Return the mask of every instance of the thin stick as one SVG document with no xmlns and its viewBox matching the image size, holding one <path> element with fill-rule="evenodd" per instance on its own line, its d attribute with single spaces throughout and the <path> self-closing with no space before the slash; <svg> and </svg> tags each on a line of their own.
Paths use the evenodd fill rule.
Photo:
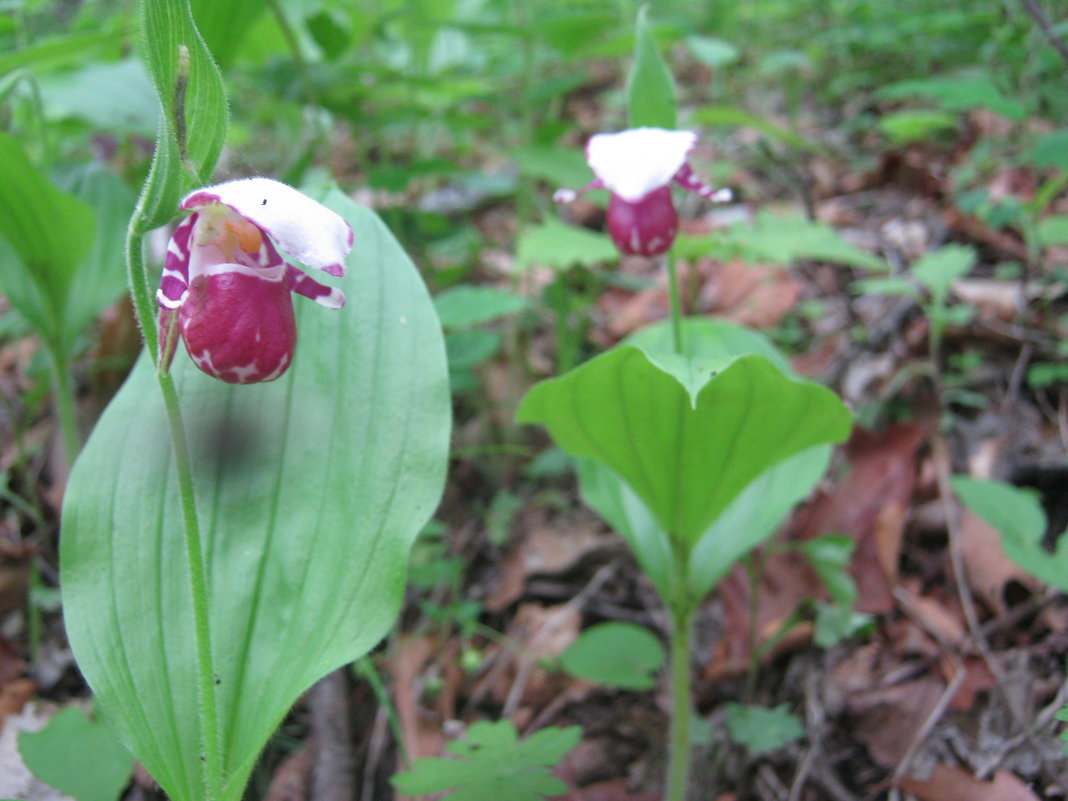
<svg viewBox="0 0 1068 801">
<path fill-rule="evenodd" d="M 1050 43 L 1057 51 L 1063 60 L 1068 64 L 1068 46 L 1062 38 L 1057 34 L 1045 12 L 1036 0 L 1023 0 L 1024 7 L 1038 25 Z"/>
</svg>

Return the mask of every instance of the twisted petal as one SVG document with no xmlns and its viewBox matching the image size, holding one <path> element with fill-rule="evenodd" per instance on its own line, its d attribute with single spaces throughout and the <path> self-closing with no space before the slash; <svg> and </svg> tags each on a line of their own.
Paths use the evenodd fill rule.
<svg viewBox="0 0 1068 801">
<path fill-rule="evenodd" d="M 336 276 L 344 275 L 346 257 L 353 246 L 353 232 L 347 222 L 337 214 L 285 184 L 266 178 L 259 177 L 236 180 L 194 191 L 181 201 L 181 208 L 188 210 L 215 204 L 225 205 L 269 234 L 288 255 L 305 265 Z"/>
<path fill-rule="evenodd" d="M 696 143 L 696 134 L 688 131 L 673 131 L 656 128 L 636 128 L 612 134 L 597 134 L 589 140 L 586 150 L 587 161 L 598 179 L 614 194 L 629 202 L 637 202 L 652 192 L 668 184 L 684 164 L 689 153 Z"/>
</svg>

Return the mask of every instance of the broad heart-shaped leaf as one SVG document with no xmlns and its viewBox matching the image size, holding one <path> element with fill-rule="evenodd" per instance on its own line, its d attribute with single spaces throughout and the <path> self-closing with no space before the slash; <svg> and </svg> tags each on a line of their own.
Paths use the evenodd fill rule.
<svg viewBox="0 0 1068 801">
<path fill-rule="evenodd" d="M 672 130 L 676 128 L 677 122 L 675 87 L 672 76 L 658 49 L 647 18 L 648 6 L 642 6 L 638 14 L 635 27 L 635 39 L 634 60 L 626 85 L 629 128 L 654 127 Z"/>
<path fill-rule="evenodd" d="M 692 602 L 700 601 L 727 573 L 735 562 L 775 532 L 795 505 L 806 497 L 826 470 L 830 455 L 830 446 L 816 446 L 790 457 L 768 469 L 749 484 L 716 519 L 695 544 L 688 559 L 686 581 L 680 583 L 669 536 L 635 492 L 607 466 L 592 459 L 580 459 L 578 475 L 583 499 L 627 541 L 643 570 L 665 599 Z"/>
<path fill-rule="evenodd" d="M 134 765 L 133 757 L 119 740 L 113 728 L 103 721 L 91 721 L 84 708 L 69 706 L 57 713 L 42 730 L 35 732 L 21 732 L 18 737 L 18 748 L 23 760 L 35 777 L 79 801 L 115 801 L 129 781 Z"/>
<path fill-rule="evenodd" d="M 967 507 L 999 532 L 1004 553 L 1018 565 L 1044 582 L 1063 591 L 1068 591 L 1068 536 L 1061 534 L 1056 543 L 1056 550 L 1052 553 L 1044 547 L 1043 540 L 1047 525 L 1047 518 L 1035 491 L 1017 487 L 1000 481 L 975 479 L 965 476 L 954 476 L 952 482 L 953 490 Z"/>
<path fill-rule="evenodd" d="M 525 397 L 516 416 L 519 421 L 545 424 L 558 445 L 576 456 L 595 458 L 608 466 L 629 484 L 671 539 L 692 550 L 704 532 L 750 482 L 774 464 L 815 445 L 844 440 L 850 428 L 850 414 L 835 395 L 821 386 L 789 379 L 765 357 L 756 354 L 738 357 L 714 374 L 696 394 L 688 392 L 683 380 L 657 366 L 641 348 L 625 343 L 560 377 L 539 383 Z"/>
<path fill-rule="evenodd" d="M 54 344 L 60 337 L 64 304 L 76 270 L 88 252 L 94 236 L 93 213 L 85 203 L 55 187 L 29 160 L 18 141 L 8 134 L 0 132 L 0 238 L 7 246 L 0 251 L 0 290 L 7 294 L 11 302 L 45 339 Z"/>
<path fill-rule="evenodd" d="M 143 0 L 139 3 L 141 28 L 144 36 L 143 56 L 160 101 L 161 110 L 159 135 L 150 174 L 139 202 L 141 219 L 136 224 L 145 231 L 171 221 L 182 193 L 207 182 L 224 144 L 228 125 L 228 114 L 225 91 L 220 73 L 193 21 L 188 0 Z M 180 78 L 185 81 L 184 91 L 175 93 Z M 180 143 L 184 131 L 185 148 Z M 188 58 L 187 68 L 183 65 L 186 54 Z"/>
<path fill-rule="evenodd" d="M 412 263 L 378 218 L 334 192 L 325 203 L 351 222 L 356 242 L 343 284 L 349 304 L 335 312 L 296 297 L 299 341 L 292 368 L 275 383 L 229 386 L 200 373 L 182 351 L 172 366 L 187 426 L 210 589 L 210 616 L 226 783 L 222 801 L 238 800 L 258 752 L 298 695 L 325 673 L 362 655 L 385 634 L 398 609 L 403 589 L 407 550 L 439 499 L 445 471 L 450 414 L 444 346 L 431 301 Z M 203 793 L 191 604 L 180 512 L 167 424 L 151 362 L 144 356 L 101 419 L 72 472 L 65 500 L 61 549 L 62 584 L 67 632 L 81 670 L 103 706 L 122 727 L 125 741 L 174 801 L 202 801 Z"/>
<path fill-rule="evenodd" d="M 688 558 L 686 581 L 681 581 L 668 535 L 639 497 L 613 470 L 593 459 L 578 459 L 578 472 L 582 497 L 629 543 L 643 569 L 665 599 L 692 602 L 701 600 L 739 559 L 778 528 L 794 505 L 806 496 L 826 470 L 831 447 L 818 445 L 779 462 L 751 482 L 703 533 Z M 674 353 L 670 324 L 665 321 L 637 332 L 627 341 L 641 346 L 656 362 L 679 378 L 693 395 L 699 391 L 714 373 L 738 356 L 751 353 L 765 356 L 789 376 L 793 375 L 788 363 L 768 340 L 752 330 L 725 321 L 708 318 L 690 318 L 682 321 L 682 355 Z"/>
</svg>

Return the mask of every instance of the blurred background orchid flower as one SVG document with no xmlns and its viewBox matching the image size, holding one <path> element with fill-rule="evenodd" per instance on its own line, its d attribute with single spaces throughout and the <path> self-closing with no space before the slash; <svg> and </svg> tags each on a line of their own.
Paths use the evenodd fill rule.
<svg viewBox="0 0 1068 801">
<path fill-rule="evenodd" d="M 624 255 L 659 256 L 671 247 L 678 229 L 678 218 L 670 189 L 672 182 L 714 202 L 730 201 L 732 195 L 729 189 L 715 189 L 704 184 L 693 172 L 686 160 L 698 139 L 693 132 L 641 127 L 610 134 L 598 134 L 591 137 L 586 146 L 586 159 L 597 179 L 579 190 L 561 189 L 554 194 L 554 201 L 565 203 L 590 190 L 606 188 L 611 194 L 607 217 L 608 230 L 616 246 Z"/>
</svg>

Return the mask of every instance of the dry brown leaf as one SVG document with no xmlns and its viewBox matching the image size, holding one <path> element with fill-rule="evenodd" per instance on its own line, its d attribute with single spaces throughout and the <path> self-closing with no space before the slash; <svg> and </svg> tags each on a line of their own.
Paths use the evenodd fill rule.
<svg viewBox="0 0 1068 801">
<path fill-rule="evenodd" d="M 393 678 L 393 699 L 410 759 L 438 755 L 444 742 L 442 727 L 445 721 L 419 704 L 424 672 L 436 649 L 436 640 L 432 637 L 401 638 L 390 660 L 390 672 Z"/>
<path fill-rule="evenodd" d="M 1002 548 L 999 533 L 978 516 L 965 509 L 961 513 L 959 525 L 962 555 L 970 584 L 973 590 L 995 614 L 1000 615 L 1006 612 L 1005 587 L 1012 583 L 1017 583 L 1033 591 L 1038 591 L 1042 586 L 1040 582 L 1009 559 Z"/>
<path fill-rule="evenodd" d="M 581 685 L 578 681 L 563 673 L 550 673 L 540 668 L 542 661 L 555 662 L 566 648 L 577 638 L 582 623 L 582 613 L 576 606 L 567 604 L 545 607 L 536 603 L 525 603 L 520 605 L 506 632 L 507 647 L 510 651 L 509 669 L 501 670 L 492 692 L 499 701 L 514 708 L 520 704 L 540 709 L 568 690 Z"/>
<path fill-rule="evenodd" d="M 957 766 L 941 764 L 935 766 L 929 778 L 924 779 L 908 776 L 902 778 L 897 786 L 923 801 L 1039 801 L 1039 797 L 1019 778 L 1008 771 L 999 771 L 992 781 L 981 780 Z"/>
<path fill-rule="evenodd" d="M 896 580 L 902 534 L 916 479 L 916 454 L 925 437 L 924 429 L 912 424 L 899 424 L 880 435 L 857 428 L 845 449 L 850 469 L 843 480 L 829 491 L 820 492 L 814 500 L 799 511 L 791 528 L 791 539 L 805 540 L 830 533 L 847 535 L 857 542 L 849 569 L 860 590 L 856 607 L 860 611 L 876 614 L 889 612 L 894 606 L 892 590 Z"/>
<path fill-rule="evenodd" d="M 854 734 L 866 747 L 871 757 L 885 768 L 895 768 L 908 751 L 944 692 L 945 684 L 937 678 L 927 675 L 914 680 L 888 686 L 880 686 L 854 693 L 847 700 L 848 709 L 855 718 Z"/>
<path fill-rule="evenodd" d="M 757 602 L 756 638 L 758 644 L 767 641 L 804 599 L 826 597 L 821 583 L 805 558 L 797 552 L 777 552 L 769 555 L 764 560 Z M 751 589 L 748 574 L 741 565 L 736 565 L 719 585 L 718 592 L 723 607 L 724 633 L 713 649 L 712 658 L 705 668 L 704 679 L 712 683 L 729 676 L 739 675 L 748 669 L 751 647 L 749 642 Z M 804 623 L 793 627 L 776 646 L 771 656 L 787 652 L 809 641 L 812 634 L 812 624 Z"/>
<path fill-rule="evenodd" d="M 275 770 L 263 801 L 304 801 L 308 798 L 314 761 L 314 750 L 306 744 L 284 758 Z"/>
<path fill-rule="evenodd" d="M 0 726 L 2 726 L 7 717 L 21 712 L 24 706 L 36 690 L 35 682 L 27 678 L 20 678 L 4 683 L 0 688 Z"/>
<path fill-rule="evenodd" d="M 705 260 L 699 266 L 702 284 L 698 297 L 698 309 L 704 313 L 713 313 L 742 324 L 757 328 L 769 328 L 778 325 L 786 314 L 794 308 L 801 297 L 802 283 L 788 268 L 771 265 L 750 265 L 740 261 L 716 262 Z"/>
<path fill-rule="evenodd" d="M 602 549 L 616 549 L 620 543 L 615 538 L 604 536 L 602 525 L 592 518 L 584 519 L 557 516 L 551 519 L 547 518 L 542 509 L 523 511 L 518 544 L 507 553 L 501 563 L 498 575 L 484 601 L 485 608 L 492 613 L 503 610 L 522 596 L 527 580 L 533 575 L 559 575 L 575 567 L 579 561 Z"/>
</svg>

